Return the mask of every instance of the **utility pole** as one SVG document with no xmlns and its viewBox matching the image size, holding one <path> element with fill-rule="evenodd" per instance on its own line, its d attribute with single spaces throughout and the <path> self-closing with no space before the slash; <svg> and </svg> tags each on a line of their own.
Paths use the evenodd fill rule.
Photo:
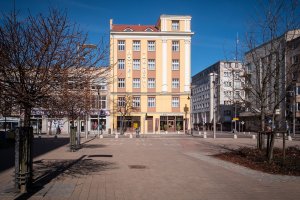
<svg viewBox="0 0 300 200">
<path fill-rule="evenodd" d="M 295 125 L 296 121 L 296 102 L 297 88 L 295 83 L 294 96 L 293 94 L 294 98 L 293 101 L 294 99 L 293 105 L 294 103 L 293 108 L 293 135 L 295 138 L 296 130 L 296 123 Z"/>
<path fill-rule="evenodd" d="M 215 106 L 216 108 L 215 101 L 215 94 L 217 83 L 216 85 L 216 80 L 215 76 L 218 75 L 214 72 L 211 74 L 209 75 L 214 77 L 211 78 L 213 78 L 212 83 L 212 96 L 213 94 L 212 103 L 212 107 L 213 123 L 213 137 L 215 140 L 216 136 L 216 113 L 215 113 L 216 111 Z"/>
<path fill-rule="evenodd" d="M 237 128 L 237 109 L 235 99 L 235 69 L 232 69 L 232 78 L 233 76 L 232 80 L 233 80 L 232 84 L 233 90 L 233 97 L 234 113 L 234 132 L 236 132 Z M 236 42 L 235 55 L 235 68 L 237 68 L 238 54 L 238 45 L 239 41 L 238 36 L 238 32 L 237 34 Z"/>
</svg>

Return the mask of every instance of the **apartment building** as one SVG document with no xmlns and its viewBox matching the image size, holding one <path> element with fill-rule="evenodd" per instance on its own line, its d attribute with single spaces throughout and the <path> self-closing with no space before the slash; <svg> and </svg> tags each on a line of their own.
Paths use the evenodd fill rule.
<svg viewBox="0 0 300 200">
<path fill-rule="evenodd" d="M 242 126 L 239 116 L 242 101 L 245 97 L 245 93 L 242 87 L 244 81 L 243 74 L 243 67 L 240 61 L 218 61 L 218 62 L 206 68 L 192 77 L 192 122 L 195 129 L 204 130 L 212 130 L 213 126 L 213 118 L 215 117 L 218 130 L 242 130 Z"/>
<path fill-rule="evenodd" d="M 246 112 L 242 113 L 242 117 L 249 123 L 249 128 L 256 130 L 260 123 L 258 117 L 261 112 L 261 105 L 265 103 L 265 122 L 267 126 L 273 126 L 276 128 L 284 130 L 289 129 L 292 133 L 300 132 L 300 72 L 300 29 L 288 31 L 280 36 L 260 45 L 257 47 L 252 49 L 245 54 L 245 75 L 250 78 L 247 79 L 245 87 L 248 87 L 246 95 L 247 100 L 249 103 Z M 263 87 L 265 90 L 265 99 L 261 99 L 257 98 L 259 93 L 255 92 L 255 88 Z M 273 123 L 272 116 L 275 112 L 276 118 Z M 262 83 L 261 79 L 267 79 L 266 83 Z"/>
<path fill-rule="evenodd" d="M 111 104 L 112 115 L 111 126 L 114 132 L 120 129 L 122 122 L 122 115 L 117 111 L 116 107 L 123 107 L 126 95 L 131 97 L 133 106 L 132 112 L 127 115 L 125 121 L 127 131 L 133 131 L 138 127 L 142 133 L 159 133 L 162 131 L 172 131 L 188 129 L 190 102 L 189 97 L 190 93 L 191 59 L 191 38 L 194 33 L 191 30 L 191 16 L 161 15 L 155 25 L 145 25 L 113 24 L 112 18 L 110 21 L 110 62 L 113 67 L 112 74 L 113 78 L 113 82 L 110 89 L 111 93 L 111 100 L 116 103 Z"/>
<path fill-rule="evenodd" d="M 90 70 L 78 69 L 71 73 L 81 76 L 88 72 L 93 73 L 93 75 L 89 75 L 89 81 L 83 84 L 72 78 L 65 79 L 66 82 L 61 81 L 56 93 L 72 95 L 69 99 L 68 105 L 64 105 L 63 97 L 61 97 L 61 101 L 53 106 L 46 103 L 45 102 L 44 107 L 36 107 L 31 110 L 31 124 L 34 134 L 56 134 L 58 126 L 60 129 L 62 134 L 66 134 L 70 132 L 71 122 L 78 130 L 78 132 L 96 134 L 100 133 L 97 125 L 101 124 L 103 129 L 107 131 L 110 127 L 109 92 L 109 86 L 110 72 L 107 67 L 100 67 Z M 24 115 L 18 107 L 12 107 L 8 105 L 11 110 L 5 115 L 0 117 L 0 131 L 7 131 L 16 129 L 22 122 L 21 117 Z M 73 111 L 68 110 L 67 106 L 73 106 Z M 70 115 L 71 111 L 75 113 L 73 119 Z M 54 97 L 57 94 L 53 94 Z"/>
</svg>

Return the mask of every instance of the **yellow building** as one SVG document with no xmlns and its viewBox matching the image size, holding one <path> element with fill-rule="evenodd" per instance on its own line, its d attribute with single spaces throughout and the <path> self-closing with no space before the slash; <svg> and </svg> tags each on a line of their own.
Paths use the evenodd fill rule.
<svg viewBox="0 0 300 200">
<path fill-rule="evenodd" d="M 174 132 L 180 129 L 181 131 L 189 129 L 190 117 L 190 94 L 191 72 L 191 38 L 194 33 L 191 30 L 191 16 L 161 15 L 156 24 L 157 25 L 125 25 L 113 24 L 112 18 L 110 21 L 110 63 L 113 67 L 112 73 L 113 79 L 110 90 L 112 103 L 111 104 L 111 122 L 110 127 L 113 127 L 113 132 L 118 131 L 123 122 L 121 115 L 116 108 L 121 107 L 125 104 L 125 97 L 131 97 L 134 108 L 132 112 L 125 117 L 125 123 L 128 131 L 133 131 L 138 126 L 140 129 L 141 133 L 159 133 L 165 131 Z"/>
</svg>

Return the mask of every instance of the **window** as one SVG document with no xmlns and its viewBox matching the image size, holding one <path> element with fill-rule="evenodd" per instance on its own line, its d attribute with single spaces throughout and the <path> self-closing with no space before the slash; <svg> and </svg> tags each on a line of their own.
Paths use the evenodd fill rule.
<svg viewBox="0 0 300 200">
<path fill-rule="evenodd" d="M 155 78 L 148 78 L 148 88 L 155 88 Z"/>
<path fill-rule="evenodd" d="M 92 96 L 91 97 L 91 107 L 93 108 L 100 109 L 98 108 L 103 109 L 107 108 L 106 107 L 106 96 L 103 95 L 102 97 L 102 95 L 98 96 L 99 95 L 94 95 Z"/>
<path fill-rule="evenodd" d="M 119 40 L 118 43 L 118 50 L 120 51 L 124 51 L 125 49 L 125 41 L 123 40 Z"/>
<path fill-rule="evenodd" d="M 172 97 L 172 107 L 174 108 L 177 107 L 175 108 L 179 107 L 179 97 Z"/>
<path fill-rule="evenodd" d="M 232 95 L 232 91 L 224 91 L 224 95 L 227 97 L 231 97 Z"/>
<path fill-rule="evenodd" d="M 133 88 L 140 88 L 140 78 L 133 78 Z"/>
<path fill-rule="evenodd" d="M 118 107 L 124 107 L 125 105 L 125 97 L 118 97 Z"/>
<path fill-rule="evenodd" d="M 118 59 L 118 69 L 125 69 L 125 59 Z"/>
<path fill-rule="evenodd" d="M 224 101 L 224 105 L 231 105 L 231 102 L 229 101 Z"/>
<path fill-rule="evenodd" d="M 155 51 L 155 41 L 148 41 L 148 51 Z"/>
<path fill-rule="evenodd" d="M 106 96 L 100 96 L 100 103 L 99 101 L 100 105 L 101 110 L 102 109 L 106 109 Z"/>
<path fill-rule="evenodd" d="M 300 103 L 299 101 L 296 105 L 297 112 L 298 111 L 300 111 Z"/>
<path fill-rule="evenodd" d="M 140 107 L 140 97 L 135 97 L 137 96 L 133 97 L 133 107 Z"/>
<path fill-rule="evenodd" d="M 155 60 L 153 59 L 148 59 L 148 70 L 155 70 Z"/>
<path fill-rule="evenodd" d="M 240 91 L 235 91 L 235 96 L 233 97 L 237 98 L 240 98 Z"/>
<path fill-rule="evenodd" d="M 125 88 L 125 78 L 118 78 L 118 88 Z"/>
<path fill-rule="evenodd" d="M 224 77 L 231 77 L 231 72 L 225 71 L 224 73 Z"/>
<path fill-rule="evenodd" d="M 239 81 L 235 81 L 234 84 L 235 84 L 234 87 L 240 89 L 241 87 L 241 82 Z"/>
<path fill-rule="evenodd" d="M 231 82 L 225 81 L 224 84 L 224 86 L 229 87 L 231 87 Z"/>
<path fill-rule="evenodd" d="M 133 51 L 140 51 L 140 41 L 133 41 Z"/>
<path fill-rule="evenodd" d="M 299 95 L 300 95 L 300 86 L 297 86 L 296 89 L 296 94 Z"/>
<path fill-rule="evenodd" d="M 179 41 L 172 41 L 172 51 L 176 51 L 175 52 L 179 51 Z"/>
<path fill-rule="evenodd" d="M 134 31 L 130 28 L 127 28 L 123 31 L 126 32 L 131 32 Z"/>
<path fill-rule="evenodd" d="M 155 97 L 148 97 L 148 107 L 155 107 Z"/>
<path fill-rule="evenodd" d="M 179 65 L 179 60 L 177 59 L 173 59 L 172 62 L 172 70 L 179 70 L 180 66 Z"/>
<path fill-rule="evenodd" d="M 172 78 L 172 88 L 179 88 L 179 78 Z"/>
<path fill-rule="evenodd" d="M 133 59 L 133 70 L 140 70 L 140 59 Z"/>
<path fill-rule="evenodd" d="M 177 20 L 173 20 L 172 23 L 172 30 L 179 30 L 179 21 Z"/>
</svg>

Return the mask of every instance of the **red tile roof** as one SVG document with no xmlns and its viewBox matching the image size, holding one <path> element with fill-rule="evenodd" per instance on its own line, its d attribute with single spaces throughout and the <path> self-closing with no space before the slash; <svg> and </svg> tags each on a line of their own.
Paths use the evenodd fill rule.
<svg viewBox="0 0 300 200">
<path fill-rule="evenodd" d="M 130 29 L 134 32 L 142 32 L 146 31 L 147 27 L 148 28 L 152 29 L 153 32 L 159 32 L 159 30 L 154 26 L 156 25 L 119 25 L 113 24 L 112 26 L 112 30 L 110 31 L 122 32 L 126 32 L 126 29 Z M 128 32 L 130 32 L 129 30 Z"/>
</svg>

